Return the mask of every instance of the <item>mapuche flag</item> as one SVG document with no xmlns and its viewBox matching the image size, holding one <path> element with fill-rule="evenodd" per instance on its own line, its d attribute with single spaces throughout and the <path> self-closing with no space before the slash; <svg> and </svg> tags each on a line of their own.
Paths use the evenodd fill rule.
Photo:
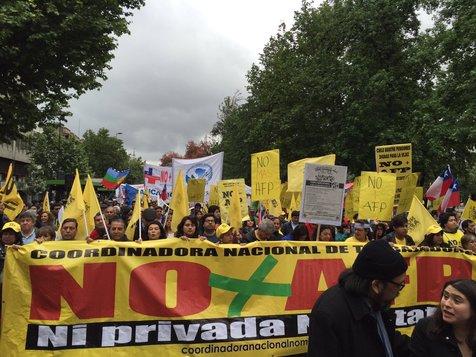
<svg viewBox="0 0 476 357">
<path fill-rule="evenodd" d="M 121 184 L 122 184 L 129 173 L 129 169 L 121 171 L 116 170 L 113 168 L 108 168 L 108 169 L 101 183 L 106 189 L 111 189 L 109 190 L 115 189 Z"/>
</svg>

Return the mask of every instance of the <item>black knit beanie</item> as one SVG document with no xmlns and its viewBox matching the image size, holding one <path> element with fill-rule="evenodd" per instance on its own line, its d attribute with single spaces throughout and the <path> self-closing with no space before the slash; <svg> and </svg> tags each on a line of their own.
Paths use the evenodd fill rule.
<svg viewBox="0 0 476 357">
<path fill-rule="evenodd" d="M 407 265 L 404 259 L 399 252 L 395 251 L 386 240 L 376 240 L 366 244 L 358 255 L 352 267 L 353 271 L 359 276 L 363 278 L 374 279 L 385 281 L 389 281 L 402 274 L 407 270 Z"/>
</svg>

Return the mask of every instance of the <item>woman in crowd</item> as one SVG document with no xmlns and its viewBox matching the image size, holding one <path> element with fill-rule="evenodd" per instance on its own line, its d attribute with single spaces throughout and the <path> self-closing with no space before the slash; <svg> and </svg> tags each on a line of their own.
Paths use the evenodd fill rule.
<svg viewBox="0 0 476 357">
<path fill-rule="evenodd" d="M 46 211 L 42 211 L 39 215 L 36 226 L 39 228 L 44 226 L 48 226 L 55 227 L 55 219 L 54 215 L 50 212 Z"/>
<path fill-rule="evenodd" d="M 174 233 L 172 229 L 171 222 L 172 224 L 172 214 L 170 211 L 169 214 L 167 216 L 164 229 L 165 230 L 166 238 L 172 238 L 174 237 Z"/>
<path fill-rule="evenodd" d="M 464 234 L 461 239 L 461 244 L 463 248 L 463 249 L 467 250 L 471 250 L 471 251 L 476 253 L 476 237 L 472 234 Z"/>
<path fill-rule="evenodd" d="M 15 222 L 8 222 L 3 225 L 1 232 L 0 253 L 0 285 L 3 280 L 3 274 L 4 260 L 6 255 L 7 247 L 10 246 L 17 246 L 22 245 L 22 237 L 20 232 L 21 228 L 19 224 Z"/>
<path fill-rule="evenodd" d="M 198 232 L 197 230 L 198 224 L 197 220 L 195 216 L 185 216 L 178 225 L 177 228 L 177 232 L 175 233 L 175 237 L 180 238 L 185 238 L 189 239 L 192 238 L 198 238 Z"/>
<path fill-rule="evenodd" d="M 256 228 L 256 226 L 255 221 L 251 219 L 249 215 L 248 215 L 244 217 L 243 216 L 242 223 L 242 231 L 241 229 L 242 235 L 245 237 L 247 235 Z"/>
<path fill-rule="evenodd" d="M 52 226 L 46 225 L 44 226 L 39 228 L 36 235 L 36 242 L 41 243 L 45 242 L 46 241 L 54 241 L 56 237 L 56 235 L 55 231 Z"/>
<path fill-rule="evenodd" d="M 333 226 L 323 225 L 321 225 L 319 233 L 318 241 L 334 241 L 335 239 L 335 230 Z"/>
<path fill-rule="evenodd" d="M 384 237 L 386 233 L 387 227 L 386 223 L 380 222 L 376 224 L 373 234 L 373 240 L 378 240 Z"/>
<path fill-rule="evenodd" d="M 369 241 L 369 235 L 370 225 L 364 220 L 357 220 L 354 224 L 354 235 L 346 239 L 346 242 L 351 243 L 368 243 Z"/>
<path fill-rule="evenodd" d="M 159 220 L 154 220 L 148 224 L 147 229 L 146 235 L 143 240 L 154 240 L 163 239 L 167 238 L 165 230 L 163 226 Z"/>
<path fill-rule="evenodd" d="M 417 324 L 413 332 L 410 345 L 410 355 L 413 357 L 449 357 L 453 356 L 470 357 L 476 352 L 476 281 L 467 279 L 460 279 L 447 282 L 444 287 L 439 306 L 434 314 L 428 317 L 421 319 Z"/>
<path fill-rule="evenodd" d="M 418 245 L 420 246 L 431 247 L 450 247 L 450 245 L 444 242 L 443 239 L 443 229 L 438 225 L 431 225 L 427 230 L 424 240 Z"/>
</svg>

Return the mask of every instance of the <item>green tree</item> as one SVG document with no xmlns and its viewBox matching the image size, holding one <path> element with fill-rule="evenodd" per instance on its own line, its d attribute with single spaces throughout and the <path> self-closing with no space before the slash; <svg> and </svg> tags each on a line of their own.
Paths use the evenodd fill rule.
<svg viewBox="0 0 476 357">
<path fill-rule="evenodd" d="M 112 167 L 116 169 L 121 170 L 128 168 L 129 162 L 129 156 L 123 146 L 122 140 L 116 137 L 110 135 L 109 130 L 105 128 L 100 128 L 97 133 L 96 133 L 91 130 L 86 131 L 83 136 L 83 146 L 87 156 L 92 171 L 95 177 L 100 177 L 104 176 L 108 168 Z"/>
<path fill-rule="evenodd" d="M 64 119 L 69 114 L 66 109 L 71 98 L 75 98 L 86 91 L 100 87 L 100 80 L 106 80 L 105 71 L 111 68 L 108 64 L 113 57 L 113 51 L 117 46 L 117 37 L 128 32 L 128 19 L 132 14 L 131 10 L 140 8 L 145 0 L 90 1 L 72 0 L 4 0 L 0 7 L 0 142 L 8 142 L 19 137 L 38 126 Z"/>
<path fill-rule="evenodd" d="M 33 176 L 42 181 L 50 179 L 63 179 L 65 174 L 69 174 L 74 175 L 76 168 L 82 176 L 89 172 L 88 160 L 80 141 L 72 135 L 65 135 L 59 126 L 47 126 L 40 132 L 35 132 L 29 136 L 28 154 L 31 158 Z"/>
<path fill-rule="evenodd" d="M 350 174 L 358 174 L 363 170 L 375 170 L 374 149 L 376 145 L 411 142 L 414 150 L 414 170 L 427 173 L 426 182 L 432 181 L 447 163 L 453 163 L 461 174 L 469 169 L 475 142 L 468 133 L 475 133 L 474 116 L 458 121 L 459 128 L 455 130 L 455 121 L 448 112 L 450 105 L 442 100 L 449 92 L 443 85 L 442 74 L 446 77 L 451 68 L 438 61 L 441 38 L 436 33 L 421 33 L 417 13 L 422 1 L 414 0 L 387 0 L 371 1 L 337 0 L 325 2 L 318 7 L 313 7 L 310 2 L 304 1 L 300 10 L 296 12 L 294 26 L 288 30 L 284 24 L 264 48 L 258 63 L 253 65 L 247 75 L 249 96 L 240 106 L 219 108 L 222 115 L 212 133 L 220 135 L 221 141 L 213 150 L 225 150 L 224 177 L 250 177 L 250 153 L 275 148 L 280 148 L 283 179 L 289 162 L 305 157 L 336 153 L 338 164 L 348 165 Z M 474 80 L 467 85 L 468 95 L 462 98 L 474 97 Z M 467 100 L 458 109 L 462 116 L 472 104 Z M 441 8 L 460 1 L 437 1 Z M 474 67 L 468 66 L 459 74 L 462 79 Z M 472 46 L 466 41 L 468 54 Z M 467 61 L 474 63 L 474 55 Z M 466 133 L 466 140 L 460 133 Z"/>
<path fill-rule="evenodd" d="M 136 157 L 133 155 L 129 157 L 128 162 L 126 167 L 130 169 L 130 173 L 126 179 L 127 182 L 132 184 L 143 183 L 144 181 L 144 167 L 145 161 L 140 157 Z"/>
</svg>

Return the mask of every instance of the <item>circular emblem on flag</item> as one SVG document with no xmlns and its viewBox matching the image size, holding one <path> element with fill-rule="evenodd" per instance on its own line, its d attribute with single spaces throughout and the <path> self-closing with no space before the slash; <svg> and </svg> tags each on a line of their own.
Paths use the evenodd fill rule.
<svg viewBox="0 0 476 357">
<path fill-rule="evenodd" d="M 187 183 L 188 183 L 190 179 L 204 179 L 208 183 L 211 179 L 213 175 L 213 169 L 210 165 L 206 164 L 197 164 L 195 165 L 194 165 L 188 169 L 185 175 L 185 179 Z"/>
</svg>

